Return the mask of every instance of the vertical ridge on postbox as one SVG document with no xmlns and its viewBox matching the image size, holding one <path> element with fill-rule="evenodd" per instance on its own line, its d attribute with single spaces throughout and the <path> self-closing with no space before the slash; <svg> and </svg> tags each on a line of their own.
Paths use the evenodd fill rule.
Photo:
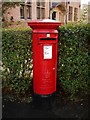
<svg viewBox="0 0 90 120">
<path fill-rule="evenodd" d="M 32 28 L 32 41 L 33 59 L 33 84 L 34 92 L 35 94 L 44 95 L 48 95 L 54 93 L 56 91 L 56 87 L 57 71 L 57 60 L 58 38 L 58 33 L 57 28 L 62 24 L 58 21 L 51 20 L 47 19 L 44 19 L 46 20 L 37 20 L 29 22 L 28 21 L 28 25 Z"/>
</svg>

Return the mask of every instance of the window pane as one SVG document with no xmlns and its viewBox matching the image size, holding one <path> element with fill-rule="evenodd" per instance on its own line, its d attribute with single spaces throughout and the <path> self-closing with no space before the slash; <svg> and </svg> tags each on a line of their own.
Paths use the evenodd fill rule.
<svg viewBox="0 0 90 120">
<path fill-rule="evenodd" d="M 78 9 L 76 8 L 74 8 L 74 21 L 77 21 L 77 13 Z"/>
<path fill-rule="evenodd" d="M 69 11 L 68 20 L 72 21 L 72 12 L 73 8 L 69 6 Z"/>
<path fill-rule="evenodd" d="M 46 9 L 42 8 L 42 19 L 46 18 L 45 17 L 45 10 Z"/>
<path fill-rule="evenodd" d="M 31 17 L 31 7 L 29 6 L 27 6 L 27 18 L 30 19 Z"/>
<path fill-rule="evenodd" d="M 41 6 L 44 7 L 45 7 L 45 0 L 41 0 Z"/>
<path fill-rule="evenodd" d="M 37 6 L 40 6 L 40 0 L 37 0 Z"/>
<path fill-rule="evenodd" d="M 23 19 L 24 19 L 24 5 L 20 5 L 20 18 Z"/>
<path fill-rule="evenodd" d="M 52 19 L 55 20 L 56 20 L 56 12 L 53 12 L 52 15 Z"/>
<path fill-rule="evenodd" d="M 40 9 L 41 8 L 37 7 L 37 19 L 40 19 Z"/>
<path fill-rule="evenodd" d="M 27 0 L 27 3 L 30 4 L 31 4 L 31 0 Z"/>
</svg>

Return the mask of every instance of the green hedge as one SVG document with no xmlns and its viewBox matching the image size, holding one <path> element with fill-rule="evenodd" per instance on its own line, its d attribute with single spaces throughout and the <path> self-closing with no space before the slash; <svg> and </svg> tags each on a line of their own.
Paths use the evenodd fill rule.
<svg viewBox="0 0 90 120">
<path fill-rule="evenodd" d="M 88 55 L 88 50 L 89 44 L 88 46 L 88 41 L 90 37 L 90 25 L 75 25 L 71 26 L 66 26 L 60 27 L 59 32 L 59 43 L 58 62 L 58 79 L 61 83 L 66 92 L 67 90 L 73 97 L 76 93 L 80 93 L 84 92 L 85 94 L 87 93 L 88 81 L 89 78 L 88 75 L 89 70 L 88 65 L 89 59 L 90 59 Z M 14 90 L 15 93 L 19 94 L 23 92 L 24 93 L 26 93 L 28 89 L 29 91 L 31 84 L 32 86 L 32 74 L 31 76 L 32 70 L 32 64 L 31 53 L 32 55 L 31 48 L 31 30 L 29 29 L 20 29 L 16 30 L 11 29 L 13 30 L 3 30 L 2 33 L 2 52 L 3 58 L 2 56 L 3 68 L 3 81 L 3 88 L 6 88 L 12 91 Z"/>
<path fill-rule="evenodd" d="M 88 42 L 90 38 L 90 26 L 89 24 L 87 25 L 73 25 L 69 26 L 67 25 L 60 28 L 59 29 L 59 55 L 58 72 L 58 78 L 61 82 L 63 86 L 63 88 L 71 94 L 71 97 L 75 96 L 76 94 L 80 95 L 81 94 L 87 94 L 88 90 L 89 77 L 88 72 L 89 74 L 89 67 L 88 65 L 90 57 L 89 58 L 88 50 L 89 46 Z"/>
<path fill-rule="evenodd" d="M 6 29 L 8 30 L 3 30 L 2 35 L 2 53 L 3 69 L 3 73 L 2 71 L 3 76 L 2 78 L 3 88 L 7 89 L 9 91 L 13 91 L 17 94 L 22 93 L 24 93 L 29 89 L 32 77 L 31 75 L 32 71 L 32 65 L 31 52 L 32 54 L 31 49 L 31 33 L 30 29 L 8 29 L 10 30 Z"/>
</svg>

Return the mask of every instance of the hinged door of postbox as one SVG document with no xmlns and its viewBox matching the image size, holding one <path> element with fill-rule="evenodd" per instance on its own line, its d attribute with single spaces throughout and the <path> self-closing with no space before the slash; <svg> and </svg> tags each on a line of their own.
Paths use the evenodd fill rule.
<svg viewBox="0 0 90 120">
<path fill-rule="evenodd" d="M 58 37 L 57 33 L 45 33 L 43 34 L 37 34 L 35 35 L 34 33 L 34 36 L 38 36 L 33 38 L 34 40 L 33 42 L 37 40 L 38 41 L 34 43 L 37 45 L 33 45 L 33 51 L 37 51 L 34 53 L 33 52 L 34 62 L 34 68 L 35 66 L 34 73 L 34 92 L 40 94 L 50 94 L 54 92 L 55 90 L 56 92 L 56 79 L 57 63 L 57 45 L 58 41 L 57 43 L 58 38 L 56 37 Z"/>
</svg>

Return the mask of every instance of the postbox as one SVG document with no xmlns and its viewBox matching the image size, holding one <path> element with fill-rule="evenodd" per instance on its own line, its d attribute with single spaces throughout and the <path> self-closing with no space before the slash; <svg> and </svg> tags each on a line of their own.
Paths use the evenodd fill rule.
<svg viewBox="0 0 90 120">
<path fill-rule="evenodd" d="M 58 21 L 56 21 L 48 19 L 45 19 L 41 20 L 34 20 L 30 22 L 28 22 L 28 24 L 32 29 L 32 48 L 33 56 L 32 54 L 33 62 L 33 89 L 35 94 L 44 96 L 52 94 L 56 91 L 57 72 L 57 63 L 58 41 L 58 33 L 57 28 L 62 24 Z"/>
</svg>

